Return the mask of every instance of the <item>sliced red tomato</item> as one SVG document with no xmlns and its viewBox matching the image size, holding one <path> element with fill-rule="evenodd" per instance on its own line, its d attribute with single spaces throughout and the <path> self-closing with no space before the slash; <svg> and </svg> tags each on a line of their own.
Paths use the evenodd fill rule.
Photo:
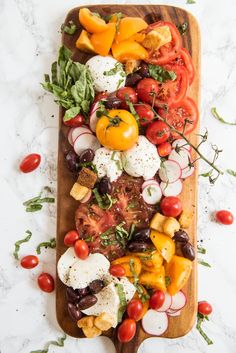
<svg viewBox="0 0 236 353">
<path fill-rule="evenodd" d="M 162 107 L 166 105 L 170 106 L 171 105 L 177 104 L 185 98 L 187 94 L 189 85 L 188 76 L 187 70 L 183 67 L 176 65 L 166 65 L 163 67 L 167 70 L 175 71 L 176 75 L 176 79 L 172 81 L 173 80 L 169 80 L 163 83 L 159 83 L 159 89 L 156 95 L 155 103 L 155 106 Z"/>
<path fill-rule="evenodd" d="M 198 109 L 195 103 L 192 99 L 188 97 L 184 100 L 176 105 L 173 106 L 168 109 L 160 109 L 158 110 L 158 114 L 163 118 L 177 130 L 186 134 L 188 134 L 194 130 L 197 124 L 198 120 L 199 112 L 198 114 Z M 180 135 L 176 132 L 171 131 L 171 135 L 175 138 L 180 138 Z"/>
<path fill-rule="evenodd" d="M 168 64 L 170 64 L 182 66 L 184 66 L 188 72 L 189 84 L 190 86 L 192 83 L 194 78 L 195 72 L 193 64 L 192 59 L 189 53 L 185 48 L 181 48 L 176 58 Z"/>
<path fill-rule="evenodd" d="M 171 42 L 164 45 L 159 48 L 160 49 L 155 50 L 151 50 L 150 49 L 148 58 L 145 61 L 152 64 L 157 65 L 162 65 L 168 63 L 176 58 L 180 49 L 182 46 L 182 39 L 180 34 L 176 26 L 173 24 L 169 22 L 163 21 L 159 21 L 157 22 L 152 24 L 148 26 L 147 31 L 147 33 L 154 29 L 154 28 L 162 26 L 168 26 L 170 30 L 172 38 Z"/>
</svg>

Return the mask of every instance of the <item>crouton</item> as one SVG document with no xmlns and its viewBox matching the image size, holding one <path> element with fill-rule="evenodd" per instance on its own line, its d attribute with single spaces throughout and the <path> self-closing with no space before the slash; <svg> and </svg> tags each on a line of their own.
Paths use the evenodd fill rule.
<svg viewBox="0 0 236 353">
<path fill-rule="evenodd" d="M 166 222 L 167 217 L 159 213 L 156 213 L 153 217 L 150 224 L 150 228 L 155 230 L 159 232 L 163 232 L 163 227 L 165 220 Z"/>
<path fill-rule="evenodd" d="M 125 66 L 125 71 L 127 75 L 132 73 L 139 67 L 140 63 L 140 61 L 138 60 L 130 59 L 126 61 Z"/>
<path fill-rule="evenodd" d="M 88 316 L 84 317 L 77 321 L 77 326 L 80 328 L 92 328 L 94 325 L 94 316 Z"/>
<path fill-rule="evenodd" d="M 75 200 L 79 201 L 83 199 L 85 197 L 89 190 L 87 187 L 83 186 L 76 182 L 73 186 L 70 192 L 70 194 Z"/>
<path fill-rule="evenodd" d="M 97 174 L 95 173 L 91 170 L 87 168 L 83 167 L 80 172 L 78 176 L 77 183 L 78 183 L 83 186 L 89 188 L 87 189 L 92 189 L 94 186 L 97 180 Z"/>
<path fill-rule="evenodd" d="M 172 38 L 169 26 L 161 26 L 155 28 L 147 34 L 145 38 L 142 42 L 141 44 L 146 48 L 148 49 L 155 50 L 159 49 L 162 46 L 170 42 L 171 42 Z"/>
<path fill-rule="evenodd" d="M 193 213 L 190 211 L 183 210 L 178 220 L 181 227 L 181 228 L 188 229 L 190 226 L 193 220 Z"/>
<path fill-rule="evenodd" d="M 180 225 L 178 221 L 174 218 L 172 217 L 168 217 L 165 221 L 163 225 L 163 232 L 167 235 L 171 237 L 173 237 L 175 232 L 179 230 L 180 229 Z"/>
<path fill-rule="evenodd" d="M 114 319 L 107 313 L 104 312 L 97 316 L 94 321 L 94 325 L 99 329 L 103 331 L 106 331 L 111 328 L 114 322 Z"/>
<path fill-rule="evenodd" d="M 84 334 L 87 338 L 93 338 L 101 335 L 102 333 L 102 331 L 96 327 L 95 326 L 91 328 L 87 327 L 83 327 L 82 329 Z"/>
</svg>

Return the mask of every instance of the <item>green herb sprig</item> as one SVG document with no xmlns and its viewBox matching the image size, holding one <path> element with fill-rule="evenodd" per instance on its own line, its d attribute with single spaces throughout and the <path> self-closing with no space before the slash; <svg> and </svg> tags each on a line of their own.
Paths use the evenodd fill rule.
<svg viewBox="0 0 236 353">
<path fill-rule="evenodd" d="M 149 64 L 148 67 L 149 72 L 150 76 L 154 78 L 156 80 L 161 83 L 163 83 L 169 80 L 173 81 L 174 80 L 176 79 L 176 73 L 173 71 L 169 71 L 164 69 L 163 67 L 156 65 Z"/>
<path fill-rule="evenodd" d="M 70 20 L 67 25 L 63 23 L 61 26 L 61 32 L 63 32 L 67 34 L 72 35 L 76 32 L 77 28 L 77 27 L 74 22 L 75 21 Z"/>
<path fill-rule="evenodd" d="M 28 230 L 24 233 L 28 235 L 24 238 L 15 242 L 15 249 L 13 253 L 14 258 L 17 260 L 19 260 L 19 252 L 21 244 L 28 242 L 31 238 L 32 236 L 32 232 Z"/>
<path fill-rule="evenodd" d="M 209 322 L 209 320 L 208 316 L 205 316 L 199 313 L 197 315 L 197 323 L 196 328 L 207 343 L 209 345 L 213 344 L 213 342 L 206 334 L 203 330 L 201 326 L 204 321 L 204 320 L 208 320 Z"/>
<path fill-rule="evenodd" d="M 50 240 L 46 242 L 42 242 L 37 246 L 36 250 L 37 254 L 41 254 L 41 248 L 49 248 L 54 249 L 56 246 L 56 240 L 57 239 L 54 238 L 50 239 Z"/>
<path fill-rule="evenodd" d="M 64 347 L 64 341 L 65 341 L 67 337 L 64 333 L 64 336 L 58 338 L 57 341 L 50 341 L 46 344 L 44 349 L 42 350 L 31 351 L 30 353 L 48 353 L 49 349 L 50 346 L 53 345 L 59 347 Z"/>
<path fill-rule="evenodd" d="M 102 209 L 110 209 L 117 201 L 117 199 L 110 197 L 112 196 L 108 194 L 102 195 L 100 195 L 97 188 L 94 188 L 93 191 L 94 195 L 99 207 Z"/>
<path fill-rule="evenodd" d="M 124 71 L 123 66 L 121 63 L 117 62 L 114 67 L 114 68 L 103 72 L 103 75 L 108 76 L 112 76 L 117 74 L 118 72 L 123 77 L 127 76 L 126 75 Z"/>
</svg>

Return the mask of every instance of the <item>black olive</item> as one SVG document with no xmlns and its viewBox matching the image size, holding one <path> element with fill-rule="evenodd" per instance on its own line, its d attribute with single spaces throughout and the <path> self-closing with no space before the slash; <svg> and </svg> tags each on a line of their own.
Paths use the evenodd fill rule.
<svg viewBox="0 0 236 353">
<path fill-rule="evenodd" d="M 69 314 L 74 321 L 79 321 L 82 316 L 82 314 L 78 307 L 74 304 L 70 303 L 68 303 L 67 307 Z"/>
<path fill-rule="evenodd" d="M 144 62 L 142 61 L 140 65 L 140 70 L 139 68 L 138 72 L 141 76 L 143 78 L 149 77 L 150 76 L 149 71 L 148 65 Z"/>
<path fill-rule="evenodd" d="M 127 75 L 126 79 L 125 86 L 131 87 L 136 86 L 136 85 L 142 78 L 142 76 L 138 73 L 134 72 L 136 73 L 132 73 L 128 75 Z"/>
<path fill-rule="evenodd" d="M 83 297 L 82 297 L 78 303 L 78 307 L 80 310 L 84 310 L 87 309 L 96 304 L 97 300 L 97 297 L 95 295 L 89 294 L 91 295 L 87 295 Z"/>
<path fill-rule="evenodd" d="M 130 242 L 127 247 L 130 252 L 140 252 L 147 251 L 150 246 L 150 245 L 144 242 L 140 241 L 132 241 L 134 242 Z"/>
<path fill-rule="evenodd" d="M 90 294 L 90 291 L 89 287 L 85 287 L 85 288 L 78 289 L 76 290 L 79 296 L 82 297 L 87 295 Z"/>
<path fill-rule="evenodd" d="M 105 177 L 102 178 L 99 183 L 99 192 L 104 195 L 105 194 L 111 194 L 113 189 L 112 184 L 109 179 L 109 178 L 105 176 Z"/>
<path fill-rule="evenodd" d="M 101 280 L 97 280 L 99 279 L 92 281 L 89 285 L 90 290 L 92 294 L 96 294 L 100 292 L 103 289 L 104 285 L 103 281 Z"/>
<path fill-rule="evenodd" d="M 108 97 L 106 101 L 104 101 L 105 108 L 108 109 L 118 109 L 120 108 L 122 103 L 121 99 L 120 99 L 117 97 Z"/>
<path fill-rule="evenodd" d="M 69 151 L 66 155 L 65 157 L 67 165 L 67 167 L 71 172 L 75 173 L 79 171 L 80 170 L 79 163 L 79 158 L 77 154 L 73 151 Z"/>
<path fill-rule="evenodd" d="M 92 162 L 94 158 L 94 151 L 91 149 L 87 149 L 83 151 L 80 156 L 80 162 L 83 163 Z"/>
<path fill-rule="evenodd" d="M 183 243 L 187 243 L 189 241 L 189 237 L 187 233 L 183 230 L 178 230 L 180 231 L 176 231 L 174 234 L 173 240 L 175 240 L 177 242 Z"/>
<path fill-rule="evenodd" d="M 132 236 L 132 240 L 137 241 L 147 241 L 149 239 L 150 235 L 150 228 L 146 228 L 144 229 L 140 229 L 135 232 Z"/>
<path fill-rule="evenodd" d="M 72 289 L 74 288 L 68 287 L 66 289 L 66 295 L 68 302 L 74 303 L 79 301 L 78 300 L 80 299 L 80 297 L 77 290 Z"/>
<path fill-rule="evenodd" d="M 182 245 L 182 252 L 184 257 L 192 261 L 195 259 L 195 250 L 193 246 L 188 242 L 188 243 Z"/>
</svg>

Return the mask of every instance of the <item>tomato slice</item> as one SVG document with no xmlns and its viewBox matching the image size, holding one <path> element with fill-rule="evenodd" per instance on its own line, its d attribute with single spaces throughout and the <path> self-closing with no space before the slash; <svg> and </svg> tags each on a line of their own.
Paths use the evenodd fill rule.
<svg viewBox="0 0 236 353">
<path fill-rule="evenodd" d="M 166 65 L 163 67 L 167 70 L 171 70 L 175 72 L 176 74 L 176 79 L 172 81 L 173 80 L 169 80 L 163 83 L 159 83 L 159 90 L 157 93 L 155 101 L 155 106 L 162 107 L 164 106 L 162 105 L 173 105 L 177 104 L 185 98 L 187 94 L 189 85 L 188 79 L 188 75 L 187 70 L 183 67 L 176 65 Z"/>
<path fill-rule="evenodd" d="M 150 49 L 148 58 L 145 61 L 152 64 L 157 65 L 162 65 L 168 63 L 176 58 L 180 49 L 182 46 L 182 39 L 180 34 L 176 26 L 169 22 L 163 21 L 158 21 L 148 26 L 147 31 L 147 33 L 154 29 L 154 28 L 162 26 L 168 26 L 170 30 L 172 38 L 171 42 L 164 45 L 159 48 L 160 49 L 155 50 L 151 50 Z"/>
<path fill-rule="evenodd" d="M 184 100 L 176 105 L 175 105 L 171 107 L 170 106 L 168 110 L 163 109 L 159 109 L 158 114 L 163 118 L 177 130 L 184 133 L 187 134 L 194 130 L 197 124 L 199 115 L 198 110 L 198 109 L 195 103 L 192 99 L 188 97 Z M 180 138 L 179 134 L 175 132 L 171 132 L 171 135 L 175 138 Z M 185 120 L 187 119 L 186 125 L 184 130 Z"/>
<path fill-rule="evenodd" d="M 177 65 L 185 67 L 188 73 L 189 83 L 189 85 L 191 85 L 193 81 L 195 73 L 194 67 L 192 61 L 192 59 L 189 53 L 185 48 L 181 48 L 176 58 L 168 64 L 170 64 Z"/>
</svg>

